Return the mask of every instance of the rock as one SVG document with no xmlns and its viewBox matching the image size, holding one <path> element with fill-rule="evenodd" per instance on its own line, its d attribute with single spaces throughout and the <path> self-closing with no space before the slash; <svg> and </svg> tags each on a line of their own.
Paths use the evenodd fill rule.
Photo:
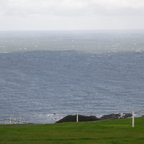
<svg viewBox="0 0 144 144">
<path fill-rule="evenodd" d="M 100 118 L 100 120 L 104 120 L 117 119 L 128 118 L 132 116 L 132 114 L 128 113 L 123 113 L 121 114 L 113 114 L 105 115 Z"/>
<path fill-rule="evenodd" d="M 90 116 L 78 115 L 78 120 L 79 122 L 86 121 L 93 121 L 100 120 L 95 116 Z M 67 116 L 56 122 L 56 123 L 69 122 L 76 122 L 76 115 L 69 115 Z"/>
<path fill-rule="evenodd" d="M 132 117 L 132 114 L 130 113 L 124 113 L 124 116 L 121 118 L 128 118 Z"/>
<path fill-rule="evenodd" d="M 116 119 L 118 119 L 120 116 L 120 114 L 111 114 L 107 115 L 104 115 L 99 119 L 103 120 Z"/>
<path fill-rule="evenodd" d="M 98 118 L 95 116 L 90 116 L 78 115 L 78 120 L 79 122 L 86 121 L 93 121 L 104 120 L 117 119 L 128 118 L 132 116 L 132 114 L 128 113 L 124 113 L 120 114 L 114 114 L 104 115 L 100 118 Z M 76 122 L 76 115 L 69 115 L 67 116 L 56 122 L 56 123 L 69 122 Z"/>
</svg>

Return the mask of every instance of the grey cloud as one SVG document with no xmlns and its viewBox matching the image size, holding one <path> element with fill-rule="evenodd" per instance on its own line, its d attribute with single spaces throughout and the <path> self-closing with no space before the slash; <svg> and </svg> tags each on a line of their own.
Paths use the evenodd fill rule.
<svg viewBox="0 0 144 144">
<path fill-rule="evenodd" d="M 144 22 L 143 16 L 144 14 L 144 9 L 143 1 L 139 0 L 132 0 L 134 1 L 126 0 L 0 0 L 0 21 L 1 19 L 0 29 L 19 29 L 34 29 L 92 29 L 105 28 L 103 29 L 112 28 L 143 28 Z M 137 2 L 143 2 L 141 5 Z M 25 24 L 25 20 L 27 23 Z"/>
<path fill-rule="evenodd" d="M 140 8 L 141 9 L 137 9 L 128 7 L 123 7 L 115 9 L 116 8 L 110 9 L 102 6 L 96 5 L 92 5 L 94 6 L 91 6 L 90 14 L 94 15 L 107 16 L 134 16 L 138 15 L 139 16 L 143 16 L 144 14 L 144 9 Z"/>
<path fill-rule="evenodd" d="M 34 15 L 45 16 L 53 15 L 54 16 L 63 16 L 69 17 L 77 16 L 75 17 L 82 16 L 92 16 L 90 17 L 97 16 L 130 16 L 134 15 L 143 16 L 144 14 L 144 10 L 143 8 L 135 9 L 137 8 L 128 7 L 110 8 L 104 5 L 90 3 L 81 7 L 67 6 L 59 3 L 55 4 L 56 3 L 51 3 L 48 5 L 42 5 L 38 7 L 37 5 L 32 6 L 34 7 L 23 6 L 21 5 L 20 7 L 15 5 L 11 5 L 4 9 L 3 7 L 3 11 L 1 13 L 1 15 L 6 16 L 18 16 L 22 17 Z"/>
<path fill-rule="evenodd" d="M 14 9 L 16 8 L 9 8 L 9 9 L 3 12 L 2 15 L 7 16 L 21 16 L 19 17 L 23 16 L 27 16 L 28 15 L 28 11 L 27 10 L 23 10 L 18 8 Z"/>
<path fill-rule="evenodd" d="M 2 12 L 1 15 L 8 16 L 17 16 L 24 17 L 33 15 L 46 16 L 52 15 L 53 16 L 60 16 L 69 17 L 73 16 L 77 17 L 82 16 L 88 16 L 92 17 L 97 16 L 143 16 L 144 14 L 144 9 L 142 9 L 136 10 L 138 9 L 125 8 L 109 10 L 102 7 L 97 7 L 97 6 L 93 8 L 78 9 L 70 8 L 72 9 L 64 8 L 66 9 L 50 8 L 41 8 L 36 10 L 34 9 L 27 9 L 13 8 L 9 8 L 9 9 Z"/>
<path fill-rule="evenodd" d="M 48 15 L 65 16 L 67 17 L 72 16 L 77 16 L 75 17 L 84 16 L 92 17 L 97 16 L 143 16 L 144 14 L 144 9 L 125 8 L 112 9 L 108 9 L 102 6 L 94 5 L 96 6 L 91 6 L 83 8 L 60 8 L 56 7 L 42 8 L 37 11 L 33 12 L 42 15 L 40 14 L 44 15 Z"/>
</svg>

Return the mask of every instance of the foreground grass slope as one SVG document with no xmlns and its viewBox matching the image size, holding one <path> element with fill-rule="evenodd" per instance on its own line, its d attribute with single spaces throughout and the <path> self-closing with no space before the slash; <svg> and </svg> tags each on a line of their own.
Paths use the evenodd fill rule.
<svg viewBox="0 0 144 144">
<path fill-rule="evenodd" d="M 32 126 L 26 127 L 0 127 L 0 144 L 81 144 L 133 144 L 143 144 L 144 142 L 144 117 L 140 117 L 142 118 L 136 118 L 135 121 L 135 126 L 133 129 L 131 126 L 131 119 L 123 119 L 111 120 L 94 122 L 88 123 L 90 122 L 72 123 L 53 124 L 47 125 Z"/>
</svg>

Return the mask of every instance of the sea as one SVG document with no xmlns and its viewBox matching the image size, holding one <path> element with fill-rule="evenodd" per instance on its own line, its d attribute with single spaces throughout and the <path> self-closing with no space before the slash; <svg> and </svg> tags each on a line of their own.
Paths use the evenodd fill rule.
<svg viewBox="0 0 144 144">
<path fill-rule="evenodd" d="M 103 115 L 121 113 L 130 113 L 134 110 L 138 117 L 144 114 L 144 30 L 122 30 L 118 31 L 114 30 L 89 30 L 85 31 L 0 31 L 0 123 L 40 123 L 38 124 L 54 123 L 67 115 L 74 115 L 79 114 L 88 116 L 93 115 L 99 117 Z"/>
</svg>

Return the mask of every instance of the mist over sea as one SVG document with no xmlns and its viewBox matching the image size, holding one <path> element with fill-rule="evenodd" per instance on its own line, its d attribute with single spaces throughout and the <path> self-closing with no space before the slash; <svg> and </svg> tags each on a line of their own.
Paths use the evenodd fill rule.
<svg viewBox="0 0 144 144">
<path fill-rule="evenodd" d="M 21 115 L 23 122 L 42 123 L 53 123 L 66 115 L 79 113 L 85 115 L 96 115 L 96 116 L 113 113 L 131 113 L 131 111 L 139 111 L 144 110 L 143 105 L 144 107 L 144 31 L 32 31 L 18 32 L 11 31 L 7 32 L 0 32 L 0 123 L 4 123 L 4 119 L 10 118 L 17 118 Z"/>
</svg>

